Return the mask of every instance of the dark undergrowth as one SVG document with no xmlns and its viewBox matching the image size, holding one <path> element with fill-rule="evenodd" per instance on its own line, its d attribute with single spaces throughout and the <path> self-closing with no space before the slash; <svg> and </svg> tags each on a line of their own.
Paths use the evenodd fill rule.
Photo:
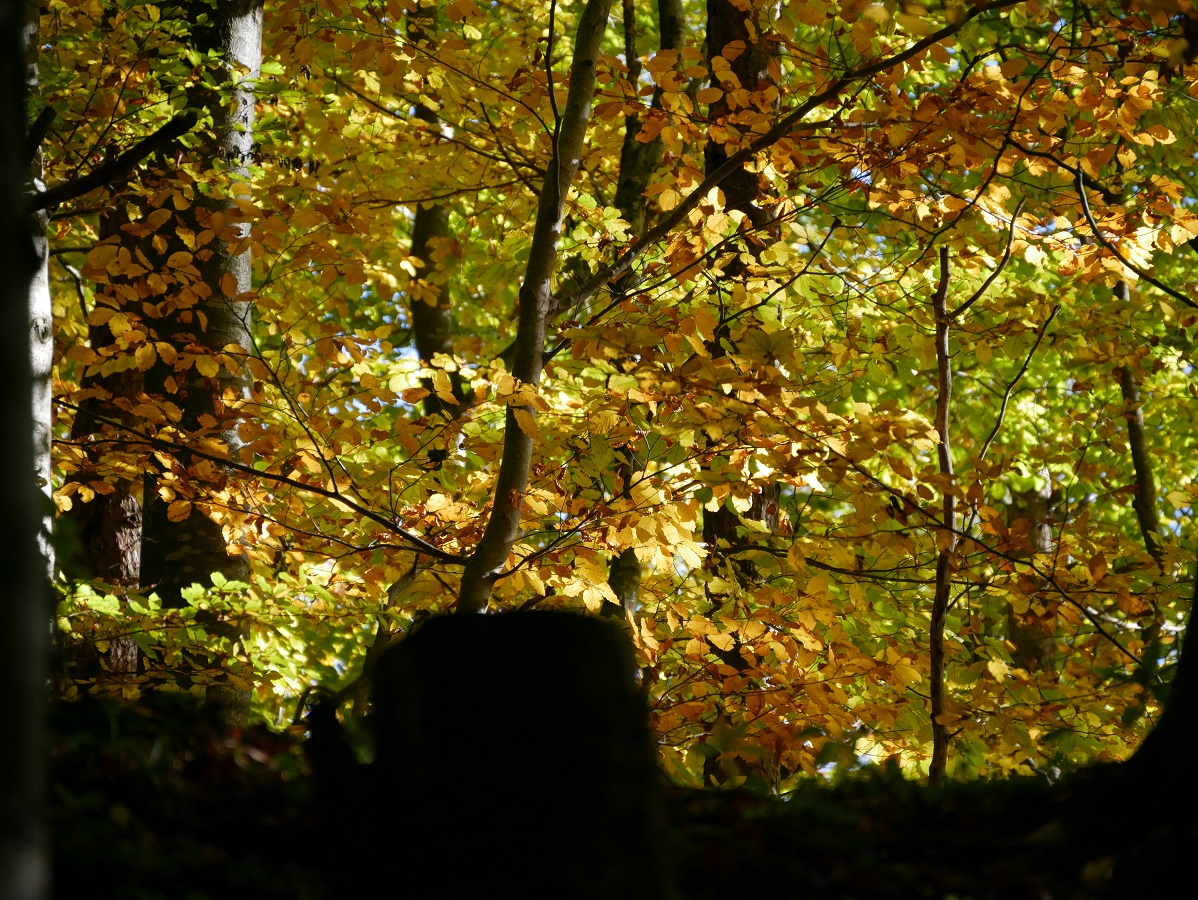
<svg viewBox="0 0 1198 900">
<path fill-rule="evenodd" d="M 1119 767 L 1090 769 L 1058 786 L 1031 779 L 968 783 L 932 790 L 882 771 L 833 786 L 811 783 L 780 801 L 744 793 L 665 789 L 666 822 L 660 837 L 679 898 L 1041 898 L 1117 898 L 1195 896 L 1186 887 L 1198 845 L 1192 798 L 1171 795 L 1168 785 L 1131 784 Z M 159 695 L 135 704 L 85 702 L 58 708 L 53 715 L 49 806 L 56 897 L 194 900 L 205 898 L 335 898 L 361 895 L 363 884 L 390 884 L 383 896 L 454 896 L 450 877 L 435 891 L 420 890 L 422 860 L 407 857 L 402 841 L 362 841 L 402 815 L 405 783 L 420 773 L 376 773 L 340 788 L 366 794 L 336 808 L 318 800 L 300 737 L 257 728 L 231 732 L 183 698 Z M 535 865 L 536 839 L 530 835 L 528 854 Z M 554 822 L 547 827 L 569 830 L 570 822 Z"/>
</svg>

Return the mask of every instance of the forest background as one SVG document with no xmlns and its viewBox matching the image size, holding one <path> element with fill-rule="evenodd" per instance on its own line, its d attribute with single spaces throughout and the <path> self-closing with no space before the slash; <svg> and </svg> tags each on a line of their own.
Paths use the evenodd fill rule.
<svg viewBox="0 0 1198 900">
<path fill-rule="evenodd" d="M 297 718 L 314 683 L 348 698 L 347 717 L 366 712 L 365 672 L 384 649 L 427 614 L 567 607 L 627 622 L 665 771 L 678 783 L 787 791 L 799 778 L 891 759 L 911 776 L 1045 772 L 1127 757 L 1161 713 L 1191 592 L 1195 237 L 1192 49 L 1198 18 L 1189 3 L 735 3 L 413 3 L 45 2 L 26 37 L 37 66 L 29 113 L 46 268 L 30 294 L 45 352 L 35 387 L 42 479 L 54 502 L 53 541 L 44 545 L 59 587 L 55 687 L 63 697 L 184 689 L 280 727 Z M 569 647 L 544 647 L 546 679 Z"/>
</svg>

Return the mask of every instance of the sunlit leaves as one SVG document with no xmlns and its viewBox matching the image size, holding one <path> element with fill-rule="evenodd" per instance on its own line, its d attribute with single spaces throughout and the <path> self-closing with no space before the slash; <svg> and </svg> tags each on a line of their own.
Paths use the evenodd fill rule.
<svg viewBox="0 0 1198 900">
<path fill-rule="evenodd" d="M 1193 501 L 1193 313 L 1131 272 L 1129 263 L 1192 297 L 1196 266 L 1191 81 L 1169 17 L 1103 3 L 1077 11 L 1033 3 L 986 11 L 949 38 L 842 91 L 752 160 L 762 221 L 728 207 L 727 186 L 705 189 L 681 225 L 645 250 L 630 276 L 578 304 L 575 291 L 624 250 L 643 247 L 613 203 L 626 115 L 639 116 L 639 141 L 663 140 L 663 161 L 647 189 L 651 220 L 679 208 L 703 180 L 708 139 L 734 153 L 825 84 L 974 14 L 974 6 L 852 3 L 740 4 L 779 56 L 761 85 L 738 83 L 730 46 L 709 65 L 699 44 L 642 55 L 636 82 L 614 39 L 601 62 L 595 112 L 563 230 L 545 377 L 535 390 L 510 376 L 521 274 L 554 138 L 550 80 L 563 101 L 572 12 L 561 7 L 551 48 L 546 4 L 443 4 L 430 39 L 412 40 L 402 24 L 416 3 L 287 3 L 269 7 L 258 148 L 248 194 L 233 205 L 254 250 L 253 357 L 207 352 L 154 333 L 163 315 L 193 310 L 205 289 L 199 274 L 217 237 L 243 239 L 217 216 L 193 232 L 174 213 L 202 205 L 219 173 L 195 173 L 184 158 L 157 158 L 103 196 L 129 218 L 118 240 L 85 215 L 58 219 L 54 240 L 75 270 L 55 269 L 60 396 L 78 406 L 86 377 L 165 368 L 218 381 L 244 364 L 255 383 L 249 400 L 229 399 L 224 414 L 238 420 L 243 470 L 224 478 L 213 461 L 174 452 L 174 442 L 223 460 L 231 451 L 208 434 L 179 434 L 180 397 L 148 391 L 119 407 L 169 446 L 115 442 L 91 470 L 80 447 L 61 445 L 59 508 L 87 501 L 152 465 L 174 516 L 215 515 L 255 565 L 256 580 L 229 608 L 247 616 L 264 709 L 291 702 L 313 678 L 332 685 L 355 671 L 379 621 L 398 629 L 418 611 L 450 608 L 462 567 L 436 559 L 395 599 L 387 591 L 418 559 L 406 531 L 448 555 L 469 554 L 493 505 L 520 507 L 522 535 L 495 590 L 496 607 L 612 608 L 611 561 L 631 549 L 644 570 L 630 624 L 665 755 L 676 776 L 702 782 L 704 756 L 775 761 L 792 774 L 898 756 L 912 772 L 926 763 L 929 601 L 944 492 L 964 511 L 947 624 L 949 724 L 958 774 L 1127 753 L 1157 705 L 1129 675 L 1145 651 L 1172 660 Z M 151 131 L 212 75 L 208 61 L 184 53 L 189 25 L 153 6 L 48 3 L 43 98 L 61 121 L 46 143 L 48 179 L 66 178 Z M 965 303 L 1000 265 L 1010 245 L 1007 268 L 952 324 L 954 480 L 936 466 L 930 259 L 951 248 L 950 311 Z M 1161 564 L 1146 552 L 1132 509 L 1134 474 L 1114 366 L 1136 368 L 1166 526 Z M 408 308 L 444 297 L 454 312 L 453 353 L 415 359 Z M 529 488 L 520 497 L 493 496 L 507 416 L 535 442 Z M 412 254 L 413 220 L 422 203 L 445 205 L 451 237 L 434 239 L 427 260 Z M 703 518 L 722 508 L 747 517 L 727 547 L 706 545 Z M 467 413 L 451 422 L 419 412 L 427 399 L 454 400 L 452 374 L 461 376 Z M 128 612 L 119 599 L 81 606 L 110 623 Z M 1052 499 L 1043 516 L 1018 508 L 1041 491 Z M 702 9 L 687 7 L 689 34 L 703 33 Z M 88 345 L 88 326 L 111 332 L 107 345 Z M 1056 303 L 1063 307 L 1034 353 L 1038 334 Z M 68 437 L 72 406 L 62 406 L 59 436 Z M 1118 281 L 1131 284 L 1130 305 L 1113 296 Z"/>
</svg>

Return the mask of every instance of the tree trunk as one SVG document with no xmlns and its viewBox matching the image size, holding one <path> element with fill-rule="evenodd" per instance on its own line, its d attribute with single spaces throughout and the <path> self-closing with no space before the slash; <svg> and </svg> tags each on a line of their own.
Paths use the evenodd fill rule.
<svg viewBox="0 0 1198 900">
<path fill-rule="evenodd" d="M 589 0 L 580 15 L 566 103 L 555 129 L 553 153 L 539 197 L 537 216 L 521 291 L 512 372 L 522 392 L 535 392 L 543 371 L 546 328 L 552 307 L 551 286 L 556 269 L 566 199 L 577 172 L 593 103 L 599 54 L 611 0 Z M 512 547 L 518 537 L 523 498 L 528 482 L 534 447 L 535 405 L 514 395 L 507 406 L 502 459 L 493 494 L 491 511 L 484 534 L 467 562 L 459 590 L 457 612 L 476 613 L 485 611 L 495 583 L 502 575 Z"/>
<path fill-rule="evenodd" d="M 645 192 L 663 159 L 663 143 L 660 136 L 646 142 L 639 139 L 643 117 L 638 113 L 626 116 L 615 202 L 633 235 L 643 233 L 648 219 L 648 199 Z M 639 607 L 639 589 L 642 576 L 642 567 L 634 548 L 628 547 L 612 557 L 609 568 L 608 582 L 625 617 L 635 616 Z M 680 0 L 657 0 L 661 50 L 678 50 L 683 44 L 683 20 Z M 642 69 L 637 51 L 634 0 L 623 0 L 625 57 L 629 67 L 628 80 L 635 90 Z M 633 446 L 625 445 L 617 450 L 618 475 L 627 494 L 638 467 Z M 660 86 L 655 89 L 650 109 L 660 114 L 662 92 Z"/>
<path fill-rule="evenodd" d="M 390 853 L 396 845 L 407 848 L 419 869 L 435 877 L 440 897 L 490 896 L 496 885 L 519 885 L 521 896 L 551 898 L 670 898 L 658 772 L 642 699 L 631 678 L 632 654 L 626 637 L 612 623 L 570 613 L 533 611 L 499 616 L 446 616 L 429 620 L 387 653 L 377 667 L 373 690 L 376 749 L 374 797 L 402 786 L 404 808 L 397 812 L 364 797 L 361 812 L 348 812 L 344 820 L 366 826 L 369 856 Z M 462 739 L 461 722 L 467 722 L 480 741 Z"/>
<path fill-rule="evenodd" d="M 437 357 L 454 357 L 453 312 L 447 288 L 446 253 L 450 239 L 449 205 L 443 201 L 430 201 L 417 205 L 414 211 L 410 254 L 421 262 L 419 278 L 413 278 L 408 291 L 414 344 L 421 360 L 426 364 L 434 364 Z M 456 367 L 446 371 L 448 387 L 436 378 L 425 379 L 423 385 L 431 393 L 423 400 L 423 411 L 426 417 L 442 419 L 435 426 L 445 428 L 464 414 L 462 377 Z M 435 39 L 436 6 L 422 4 L 408 14 L 407 39 L 414 45 L 428 47 Z M 426 124 L 425 134 L 432 143 L 441 140 L 443 125 L 435 109 L 423 103 L 416 103 L 415 118 Z M 430 463 L 437 466 L 448 457 L 450 438 L 445 434 L 429 450 Z"/>
<path fill-rule="evenodd" d="M 751 22 L 751 6 L 748 11 L 730 0 L 708 0 L 707 56 L 713 84 L 725 93 L 709 106 L 710 129 L 705 152 L 706 175 L 710 176 L 729 161 L 726 144 L 736 133 L 734 110 L 729 105 L 727 92 L 739 85 L 751 94 L 769 82 L 769 66 L 773 44 L 755 40 L 760 33 Z M 761 194 L 758 175 L 745 160 L 720 182 L 726 209 L 742 211 L 753 228 L 764 228 L 768 223 L 771 215 L 757 204 Z M 716 568 L 736 554 L 742 542 L 739 533 L 742 517 L 722 503 L 719 507 L 704 514 L 703 534 L 712 568 Z M 771 530 L 777 525 L 778 485 L 771 485 L 753 496 L 753 505 L 744 517 L 765 523 Z M 743 560 L 729 562 L 727 566 L 731 581 L 755 579 L 755 567 Z M 727 326 L 721 322 L 709 347 L 713 360 L 726 354 L 722 342 L 727 336 Z M 734 261 L 724 273 L 731 279 L 742 275 L 740 263 Z M 741 44 L 740 51 L 730 45 Z"/>
<path fill-rule="evenodd" d="M 95 493 L 86 502 L 79 491 L 71 495 L 72 506 L 61 518 L 70 525 L 64 529 L 73 539 L 63 553 L 62 567 L 69 578 L 83 580 L 99 579 L 118 588 L 137 586 L 139 579 L 142 517 L 139 483 L 104 471 L 95 474 L 112 487 L 111 493 Z M 99 463 L 101 454 L 87 445 L 92 436 L 117 433 L 115 423 L 129 423 L 132 417 L 122 408 L 122 402 L 134 403 L 143 387 L 142 372 L 135 366 L 109 374 L 84 375 L 81 389 L 102 391 L 103 397 L 87 396 L 81 401 L 72 424 L 71 438 L 87 457 L 85 473 Z M 108 671 L 127 675 L 138 670 L 140 649 L 133 637 L 118 634 L 102 636 L 109 641 Z M 89 346 L 96 354 L 110 358 L 129 351 L 118 347 L 108 323 L 88 327 Z M 94 645 L 89 641 L 73 647 L 66 674 L 72 679 L 100 674 L 87 671 L 89 661 L 97 659 Z M 100 240 L 121 238 L 129 217 L 116 207 L 101 212 Z M 126 310 L 135 318 L 138 311 L 122 300 L 122 294 L 109 279 L 107 287 L 97 287 L 96 302 Z M 124 245 L 132 250 L 132 241 L 125 235 Z"/>
<path fill-rule="evenodd" d="M 751 4 L 739 5 L 731 0 L 707 0 L 707 57 L 713 86 L 725 91 L 708 109 L 709 134 L 705 150 L 705 173 L 709 178 L 730 160 L 727 143 L 738 143 L 735 111 L 728 102 L 728 92 L 741 87 L 751 95 L 769 83 L 769 63 L 775 44 L 759 41 Z M 750 559 L 738 558 L 749 542 L 742 534 L 745 520 L 761 522 L 772 532 L 777 527 L 779 486 L 774 482 L 754 492 L 750 508 L 742 514 L 730 508 L 726 499 L 703 514 L 703 539 L 708 551 L 707 567 L 731 585 L 748 584 L 758 581 L 757 567 Z M 703 775 L 706 786 L 722 787 L 742 781 L 746 775 L 771 794 L 778 790 L 777 758 L 751 760 L 741 757 L 730 760 L 711 745 L 704 761 Z M 725 209 L 745 213 L 745 230 L 766 228 L 771 214 L 757 204 L 762 195 L 758 176 L 746 158 L 719 182 Z M 722 316 L 706 349 L 713 360 L 726 356 L 730 329 Z M 724 663 L 741 672 L 749 668 L 736 643 L 728 651 L 710 650 Z M 724 269 L 727 282 L 744 278 L 744 267 L 738 259 Z M 727 595 L 708 588 L 713 611 L 727 602 Z M 709 737 L 731 724 L 722 713 L 708 733 Z M 752 253 L 754 237 L 745 238 Z"/>
<path fill-rule="evenodd" d="M 23 3 L 0 3 L 0 245 L 4 276 L 0 281 L 0 386 L 4 390 L 0 413 L 0 433 L 5 436 L 0 467 L 4 480 L 6 539 L 0 543 L 0 569 L 6 585 L 0 597 L 0 676 L 6 689 L 5 737 L 0 742 L 0 897 L 16 900 L 40 900 L 48 893 L 47 866 L 42 824 L 45 686 L 49 625 L 52 620 L 45 561 L 38 552 L 39 523 L 43 520 L 42 497 L 35 485 L 34 420 L 29 397 L 32 389 L 30 299 L 46 246 L 31 239 L 26 203 L 33 189 L 28 178 L 30 159 L 25 145 L 27 84 L 26 51 L 36 45 L 36 17 L 27 22 Z"/>
<path fill-rule="evenodd" d="M 202 199 L 177 215 L 196 235 L 207 229 L 216 235 L 207 246 L 197 248 L 193 260 L 207 289 L 194 309 L 167 301 L 158 339 L 173 341 L 181 352 L 190 347 L 198 355 L 227 352 L 248 357 L 251 348 L 250 305 L 244 297 L 251 289 L 252 257 L 248 244 L 249 230 L 228 197 L 214 196 Z M 196 497 L 208 509 L 192 508 L 180 521 L 169 507 L 170 488 L 147 483 L 143 522 L 140 577 L 144 587 L 157 591 L 166 606 L 182 605 L 181 590 L 194 583 L 207 584 L 212 572 L 234 580 L 247 580 L 250 565 L 244 554 L 229 554 L 229 540 L 211 512 L 220 508 L 212 499 Z M 262 0 L 226 0 L 209 9 L 212 23 L 192 36 L 201 49 L 219 49 L 224 57 L 224 80 L 233 85 L 213 113 L 217 128 L 207 143 L 205 167 L 219 161 L 234 195 L 246 177 L 252 154 L 254 109 L 253 82 L 261 70 Z M 155 378 L 183 411 L 182 431 L 193 434 L 206 420 L 218 422 L 214 431 L 235 459 L 239 450 L 237 403 L 248 398 L 250 383 L 246 368 L 231 372 L 223 364 L 215 376 L 205 378 L 194 365 L 181 373 L 159 366 Z M 248 692 L 218 685 L 209 690 L 210 698 L 235 714 L 248 703 Z M 228 472 L 207 473 L 209 484 L 202 486 L 210 498 L 227 488 Z M 176 462 L 189 471 L 174 473 L 186 479 L 197 475 L 184 452 Z M 236 638 L 238 627 L 225 623 L 222 632 Z"/>
<path fill-rule="evenodd" d="M 1045 480 L 1043 488 L 1016 493 L 1007 511 L 1008 528 L 1018 532 L 1027 527 L 1027 546 L 1014 549 L 1013 556 L 1031 556 L 1048 552 L 1054 543 L 1052 530 L 1054 493 L 1048 470 L 1041 473 Z M 1029 605 L 1026 611 L 1018 612 L 1012 607 L 1008 608 L 1005 631 L 1006 639 L 1011 646 L 1010 651 L 1013 667 L 1026 670 L 1033 675 L 1041 669 L 1043 661 L 1053 653 L 1053 639 L 1051 630 L 1046 631 L 1042 620 Z"/>
<path fill-rule="evenodd" d="M 53 511 L 51 473 L 51 457 L 53 410 L 53 315 L 49 278 L 49 243 L 47 233 L 49 217 L 45 208 L 30 212 L 28 223 L 37 265 L 27 296 L 30 337 L 28 351 L 33 381 L 31 395 L 33 415 L 34 463 L 35 478 L 45 498 L 38 538 L 39 549 L 45 563 L 48 579 L 53 580 L 56 568 L 55 551 L 52 543 Z M 31 93 L 38 87 L 37 57 L 38 53 L 39 13 L 37 3 L 28 8 L 28 20 L 25 27 L 23 45 L 26 73 L 27 90 Z M 27 160 L 33 189 L 42 189 L 42 157 L 40 147 L 33 149 L 32 159 Z"/>
</svg>

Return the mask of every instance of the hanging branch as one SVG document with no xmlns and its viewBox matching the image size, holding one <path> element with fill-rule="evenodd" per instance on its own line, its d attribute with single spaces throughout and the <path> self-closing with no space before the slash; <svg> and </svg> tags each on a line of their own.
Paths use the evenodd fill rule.
<svg viewBox="0 0 1198 900">
<path fill-rule="evenodd" d="M 253 466 L 239 462 L 230 456 L 207 452 L 197 447 L 164 439 L 138 429 L 117 419 L 93 413 L 96 424 L 107 425 L 130 437 L 112 440 L 93 439 L 87 443 L 94 446 L 104 443 L 121 444 L 127 446 L 143 446 L 167 452 L 176 459 L 185 454 L 192 458 L 211 462 L 224 469 L 255 479 L 292 488 L 296 490 L 335 501 L 363 518 L 376 523 L 407 543 L 400 549 L 413 549 L 440 561 L 450 563 L 463 563 L 462 557 L 439 548 L 400 525 L 398 519 L 373 510 L 341 491 L 334 478 L 330 480 L 331 488 L 301 481 L 275 472 L 259 470 Z M 55 400 L 58 405 L 79 413 L 82 408 L 63 400 Z M 375 542 L 374 548 L 384 548 L 392 545 Z M 55 441 L 61 444 L 77 444 L 77 442 Z"/>
<path fill-rule="evenodd" d="M 160 129 L 142 140 L 123 153 L 103 163 L 87 175 L 58 184 L 51 188 L 34 194 L 30 202 L 33 211 L 49 208 L 82 196 L 97 188 L 104 186 L 126 173 L 148 156 L 167 147 L 174 141 L 191 130 L 198 121 L 195 113 L 187 112 L 174 117 Z"/>
<path fill-rule="evenodd" d="M 937 361 L 937 394 L 936 427 L 939 437 L 938 451 L 940 472 L 944 477 L 942 519 L 944 528 L 936 534 L 939 549 L 930 633 L 930 702 L 932 723 L 933 751 L 928 780 L 933 784 L 941 782 L 946 772 L 949 735 L 944 721 L 944 683 L 945 679 L 944 630 L 950 597 L 952 559 L 956 543 L 956 513 L 951 481 L 953 475 L 949 423 L 952 381 L 949 335 L 952 320 L 947 307 L 949 283 L 949 248 L 943 245 L 939 252 L 940 278 L 932 301 L 936 325 L 935 345 Z"/>
<path fill-rule="evenodd" d="M 556 267 L 566 199 L 577 172 L 592 109 L 598 58 L 611 0 L 588 0 L 580 17 L 565 109 L 555 135 L 553 156 L 541 194 L 524 278 L 519 295 L 519 311 L 512 372 L 520 387 L 507 407 L 502 459 L 493 494 L 492 509 L 483 535 L 464 568 L 458 601 L 457 612 L 483 612 L 519 533 L 522 503 L 528 482 L 534 445 L 535 409 L 529 399 L 540 380 L 543 368 L 546 327 L 552 308 L 551 286 Z"/>
<path fill-rule="evenodd" d="M 1133 272 L 1142 280 L 1154 286 L 1190 308 L 1198 309 L 1198 303 L 1152 276 L 1142 268 L 1134 264 L 1125 257 L 1112 242 L 1105 237 L 1100 230 L 1090 208 L 1082 169 L 1080 165 L 1074 170 L 1075 184 L 1083 214 L 1093 233 L 1095 240 L 1129 270 Z"/>
<path fill-rule="evenodd" d="M 991 431 L 984 442 L 978 457 L 979 461 L 984 459 L 989 448 L 1002 426 L 1012 392 L 1029 368 L 1031 360 L 1042 341 L 1050 324 L 1062 308 L 1056 304 L 1040 328 L 1035 341 L 1028 353 L 1020 369 L 1012 380 L 1008 384 L 1005 390 L 997 419 Z"/>
</svg>

